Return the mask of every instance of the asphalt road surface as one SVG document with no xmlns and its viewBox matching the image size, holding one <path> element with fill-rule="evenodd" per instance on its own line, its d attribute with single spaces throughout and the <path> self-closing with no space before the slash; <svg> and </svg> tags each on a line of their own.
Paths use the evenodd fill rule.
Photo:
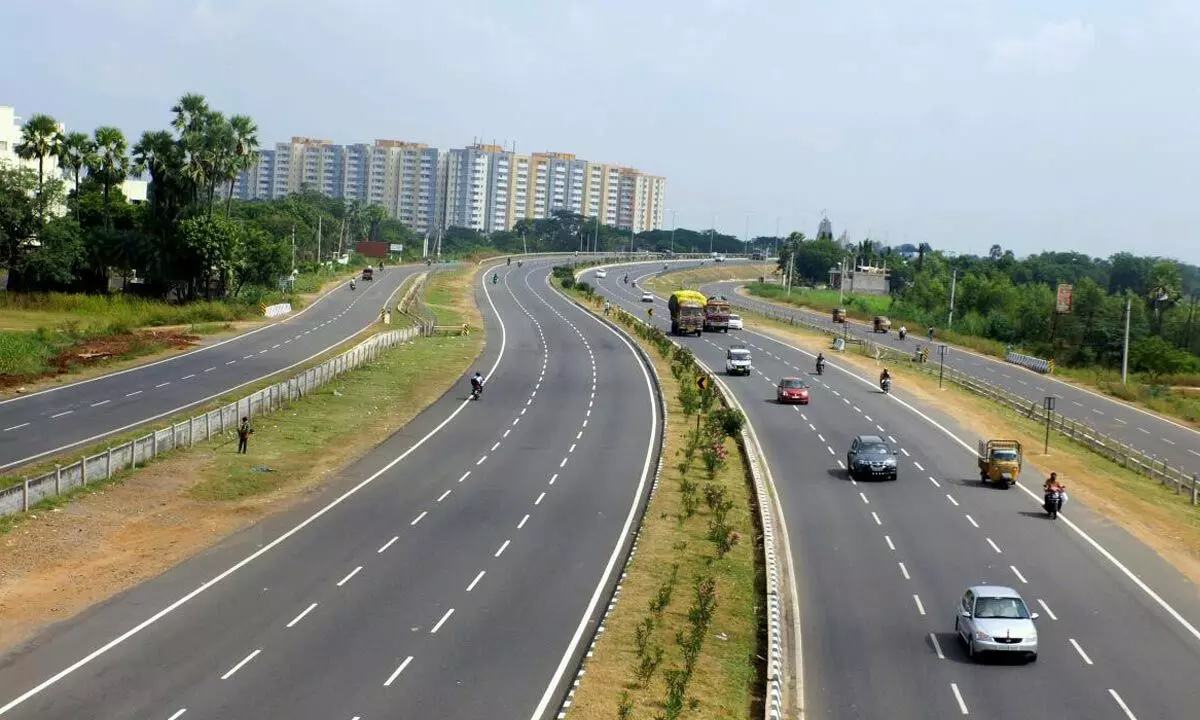
<svg viewBox="0 0 1200 720">
<path fill-rule="evenodd" d="M 166 417 L 306 361 L 355 336 L 376 319 L 389 298 L 405 280 L 424 266 L 394 266 L 377 273 L 374 281 L 357 283 L 357 289 L 337 288 L 298 313 L 252 332 L 180 355 L 92 379 L 0 401 L 0 469 L 18 466 L 39 458 L 89 444 L 150 421 Z"/>
<path fill-rule="evenodd" d="M 900 387 L 884 397 L 871 378 L 861 378 L 832 359 L 822 377 L 812 375 L 812 356 L 754 331 L 752 323 L 746 331 L 679 339 L 720 374 L 729 342 L 742 341 L 751 348 L 756 370 L 748 377 L 724 377 L 755 429 L 776 484 L 790 536 L 800 595 L 804 689 L 808 718 L 922 720 L 963 716 L 1000 719 L 1055 718 L 1174 720 L 1195 716 L 1200 705 L 1200 604 L 1195 587 L 1140 542 L 1072 500 L 1058 522 L 1041 513 L 1040 478 L 1026 471 L 1016 489 L 981 488 L 974 462 L 974 438 L 949 417 L 917 408 Z M 954 608 L 966 587 L 979 582 L 1012 586 L 1038 614 L 1040 660 L 1030 666 L 1009 662 L 971 663 L 954 635 Z M 865 433 L 882 434 L 900 449 L 898 482 L 853 482 L 845 475 L 845 456 L 853 436 Z M 597 282 L 603 294 L 646 319 L 640 291 L 621 284 L 622 269 Z M 775 384 L 784 376 L 803 376 L 813 387 L 809 406 L 779 406 L 775 401 Z M 656 325 L 667 325 L 666 302 L 654 302 Z M 651 268 L 632 266 L 630 276 L 642 279 Z"/>
<path fill-rule="evenodd" d="M 490 335 L 478 367 L 488 378 L 481 401 L 469 402 L 467 378 L 388 441 L 352 466 L 305 507 L 261 523 L 188 562 L 52 630 L 0 661 L 0 717 L 18 719 L 228 719 L 543 718 L 554 714 L 584 647 L 585 630 L 602 611 L 651 483 L 661 425 L 649 375 L 633 348 L 614 331 L 548 289 L 549 262 L 499 268 L 499 284 L 482 274 L 477 294 Z"/>
<path fill-rule="evenodd" d="M 993 358 L 951 345 L 945 357 L 946 366 L 1001 387 L 1040 406 L 1048 395 L 1057 396 L 1056 410 L 1068 417 L 1083 422 L 1124 443 L 1190 472 L 1200 472 L 1200 432 L 1163 417 L 1057 379 Z M 707 285 L 702 290 L 708 294 L 723 294 L 740 307 L 793 315 L 840 332 L 843 325 L 833 323 L 828 314 L 786 307 L 756 298 L 739 295 L 735 289 L 744 283 L 725 282 Z M 885 334 L 872 332 L 871 326 L 851 320 L 845 328 L 851 335 L 869 339 L 909 354 L 929 343 L 924 328 L 910 328 L 908 339 L 901 341 L 895 332 Z M 936 343 L 930 350 L 931 363 L 939 360 Z"/>
</svg>

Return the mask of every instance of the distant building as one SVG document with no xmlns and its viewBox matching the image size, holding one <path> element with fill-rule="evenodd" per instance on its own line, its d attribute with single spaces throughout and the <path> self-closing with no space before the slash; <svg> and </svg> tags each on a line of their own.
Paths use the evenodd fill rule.
<svg viewBox="0 0 1200 720">
<path fill-rule="evenodd" d="M 830 268 L 829 274 L 831 287 L 840 288 L 849 293 L 856 293 L 876 295 L 890 295 L 890 271 L 886 268 L 858 265 L 846 274 L 844 287 L 842 283 L 841 269 L 837 267 Z"/>
<path fill-rule="evenodd" d="M 833 235 L 832 224 L 827 216 L 823 216 L 822 220 L 820 221 L 817 233 L 817 239 L 824 239 L 833 240 Z"/>
</svg>

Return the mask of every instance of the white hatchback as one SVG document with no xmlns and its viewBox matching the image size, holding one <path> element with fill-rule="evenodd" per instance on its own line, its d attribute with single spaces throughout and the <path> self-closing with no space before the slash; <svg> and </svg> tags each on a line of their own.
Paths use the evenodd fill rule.
<svg viewBox="0 0 1200 720">
<path fill-rule="evenodd" d="M 607 270 L 602 268 L 596 271 L 595 275 L 597 279 L 607 279 Z"/>
<path fill-rule="evenodd" d="M 734 314 L 729 315 L 729 322 L 728 327 L 732 330 L 743 330 L 743 321 L 740 315 Z"/>
</svg>

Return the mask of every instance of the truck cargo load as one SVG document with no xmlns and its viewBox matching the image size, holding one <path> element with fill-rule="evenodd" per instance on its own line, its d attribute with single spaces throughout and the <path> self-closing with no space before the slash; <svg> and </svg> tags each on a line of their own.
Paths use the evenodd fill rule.
<svg viewBox="0 0 1200 720">
<path fill-rule="evenodd" d="M 713 332 L 717 331 L 728 332 L 731 309 L 730 303 L 724 296 L 714 295 L 705 299 L 703 330 Z"/>
<path fill-rule="evenodd" d="M 671 319 L 671 333 L 678 335 L 693 334 L 700 336 L 704 323 L 704 309 L 707 299 L 703 294 L 692 290 L 680 290 L 673 293 L 667 301 Z"/>
</svg>

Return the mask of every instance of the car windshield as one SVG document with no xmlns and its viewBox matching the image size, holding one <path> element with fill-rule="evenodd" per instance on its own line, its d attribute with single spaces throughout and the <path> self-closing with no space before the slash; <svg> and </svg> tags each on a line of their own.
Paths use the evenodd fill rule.
<svg viewBox="0 0 1200 720">
<path fill-rule="evenodd" d="M 1030 615 L 1026 606 L 1020 598 L 1010 597 L 978 597 L 975 604 L 975 618 L 1012 619 L 1029 619 Z"/>
<path fill-rule="evenodd" d="M 794 378 L 790 379 L 785 379 L 781 381 L 780 386 L 784 388 L 793 389 L 803 388 L 806 387 L 803 381 L 799 379 Z"/>
<path fill-rule="evenodd" d="M 736 360 L 750 360 L 750 354 L 748 351 L 740 350 L 734 350 L 729 353 L 731 359 Z"/>
<path fill-rule="evenodd" d="M 730 317 L 731 320 L 741 320 L 740 316 L 736 314 L 731 314 Z"/>
<path fill-rule="evenodd" d="M 994 460 L 1002 462 L 1014 462 L 1019 458 L 1015 450 L 997 450 L 993 452 Z"/>
<path fill-rule="evenodd" d="M 862 446 L 859 451 L 860 454 L 881 455 L 886 454 L 890 454 L 890 449 L 887 445 L 881 444 L 871 444 Z"/>
</svg>

